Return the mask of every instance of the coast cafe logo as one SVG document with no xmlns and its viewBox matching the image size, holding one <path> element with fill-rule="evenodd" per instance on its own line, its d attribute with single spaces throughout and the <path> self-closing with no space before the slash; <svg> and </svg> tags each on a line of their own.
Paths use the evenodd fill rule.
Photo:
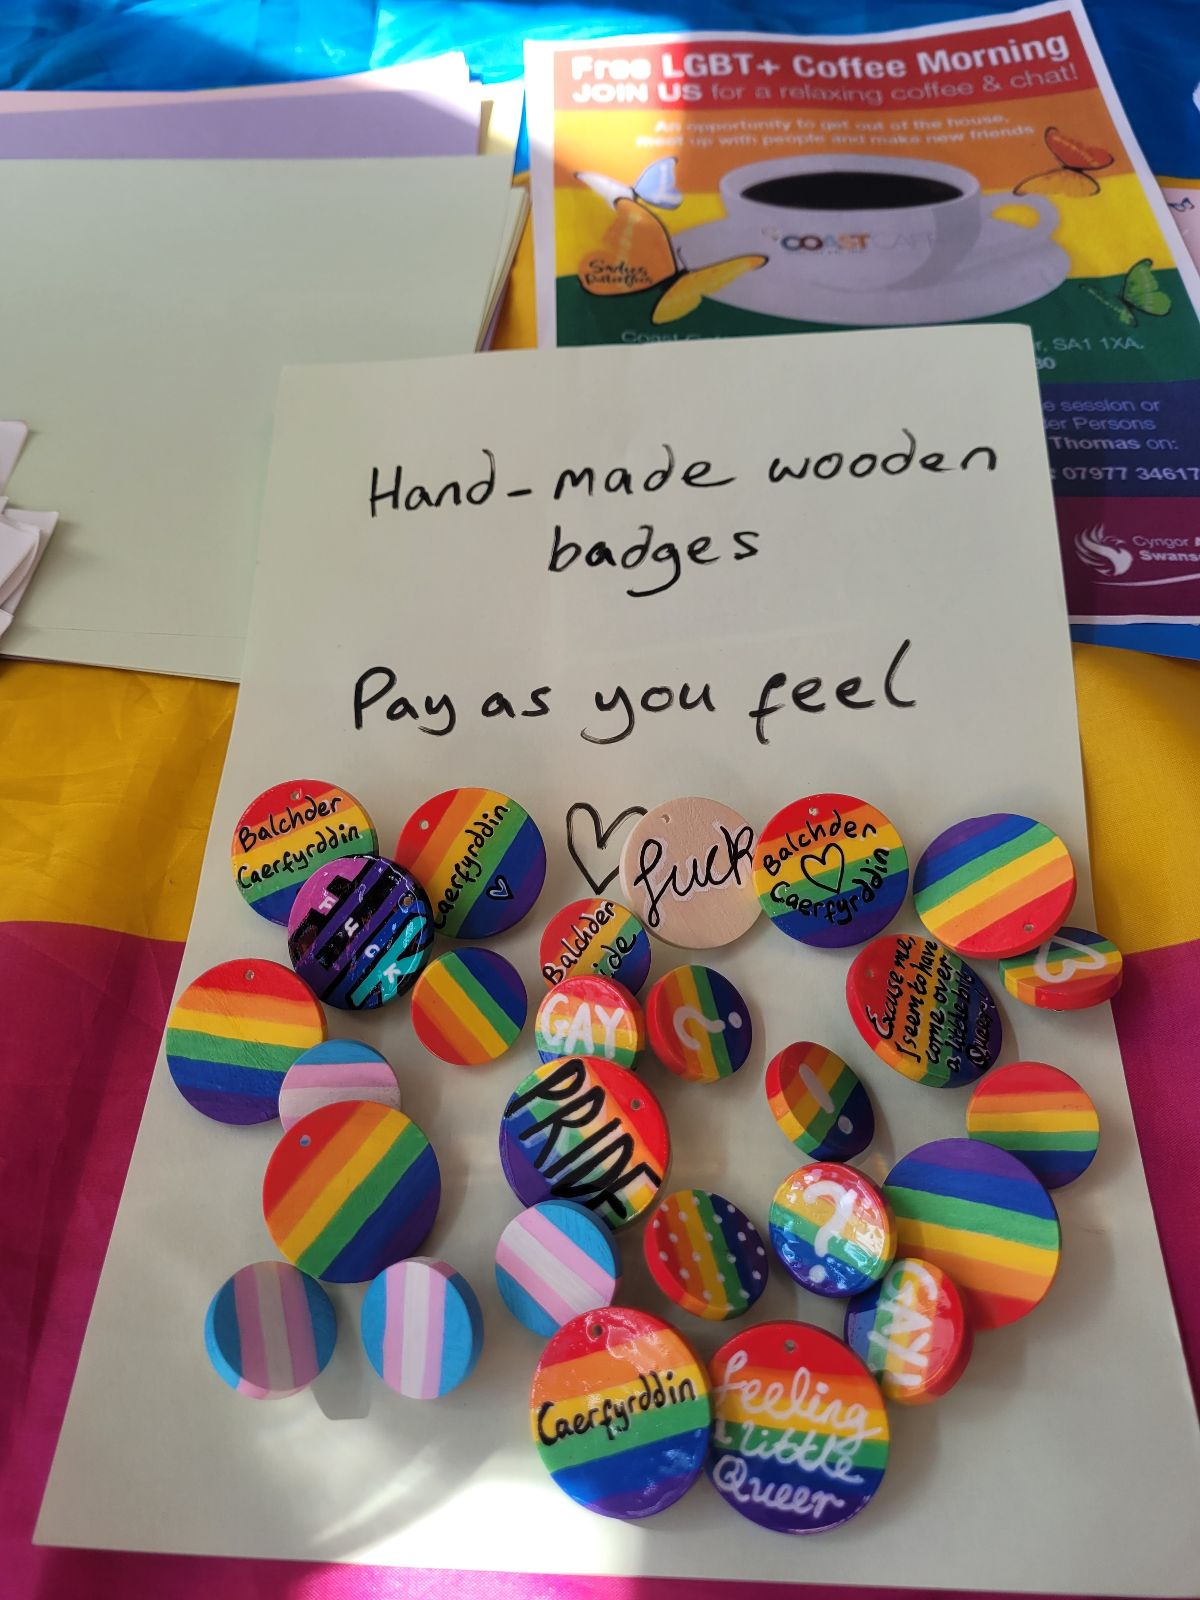
<svg viewBox="0 0 1200 1600">
<path fill-rule="evenodd" d="M 782 232 L 774 228 L 763 229 L 764 236 L 779 244 L 786 251 L 797 253 L 853 253 L 872 250 L 910 249 L 930 242 L 931 235 L 927 233 L 848 233 L 820 235 L 813 233 L 799 234 Z"/>
</svg>

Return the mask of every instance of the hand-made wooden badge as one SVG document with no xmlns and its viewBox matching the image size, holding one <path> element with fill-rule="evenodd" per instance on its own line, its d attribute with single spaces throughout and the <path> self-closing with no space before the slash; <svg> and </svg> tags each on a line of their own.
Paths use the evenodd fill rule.
<svg viewBox="0 0 1200 1600">
<path fill-rule="evenodd" d="M 546 870 L 546 854 L 542 837 L 532 818 L 518 802 L 496 790 L 460 786 L 432 797 L 414 811 L 401 832 L 394 857 L 427 889 L 436 930 L 451 938 L 488 939 L 517 924 L 533 906 L 542 888 Z"/>
<path fill-rule="evenodd" d="M 497 1246 L 495 1267 L 497 1286 L 502 1300 L 518 1323 L 545 1338 L 583 1312 L 612 1304 L 620 1278 L 620 1259 L 613 1233 L 599 1217 L 576 1202 L 552 1199 L 527 1208 L 505 1226 Z"/>
<path fill-rule="evenodd" d="M 1002 1025 L 997 1007 L 982 980 L 965 962 L 933 940 L 914 935 L 882 935 L 856 956 L 847 973 L 846 994 L 850 1014 L 863 1039 L 884 1062 L 912 1081 L 934 1087 L 954 1087 L 975 1081 L 996 1061 L 1002 1044 Z"/>
<path fill-rule="evenodd" d="M 1076 893 L 1076 877 L 1071 857 L 1063 841 L 1048 827 L 1026 816 L 1000 813 L 968 819 L 946 830 L 931 843 L 920 858 L 914 876 L 914 907 L 929 933 L 948 948 L 967 957 L 998 959 L 1027 952 L 1055 933 L 1068 916 Z"/>
<path fill-rule="evenodd" d="M 972 1330 L 954 1280 L 932 1262 L 906 1257 L 894 1261 L 884 1278 L 866 1293 L 846 1303 L 844 1339 L 874 1375 L 887 1399 L 908 1406 L 925 1404 L 947 1393 L 964 1373 L 973 1345 Z"/>
<path fill-rule="evenodd" d="M 895 827 L 878 808 L 844 794 L 816 794 L 792 802 L 769 821 L 760 834 L 754 856 L 754 883 L 759 900 L 772 925 L 795 940 L 818 947 L 837 948 L 860 944 L 880 933 L 897 914 L 907 893 L 909 874 L 907 853 Z"/>
<path fill-rule="evenodd" d="M 874 1111 L 866 1090 L 853 1070 L 833 1052 L 818 1044 L 805 1041 L 790 1044 L 769 1061 L 765 1078 L 766 1098 L 777 1124 L 788 1139 L 812 1159 L 845 1162 L 868 1147 L 875 1133 Z"/>
<path fill-rule="evenodd" d="M 364 856 L 321 866 L 303 883 L 293 904 L 288 925 L 289 954 L 296 972 L 321 1000 L 334 1007 L 352 1010 L 377 1008 L 408 992 L 430 957 L 433 932 L 429 903 L 421 886 L 407 872 L 378 856 Z"/>
<path fill-rule="evenodd" d="M 693 1082 L 716 1082 L 738 1072 L 749 1056 L 753 1033 L 749 1009 L 736 987 L 718 971 L 702 965 L 678 966 L 654 984 L 646 997 L 647 1030 L 651 1046 L 660 1063 L 677 1076 Z"/>
<path fill-rule="evenodd" d="M 641 1006 L 629 991 L 613 980 L 595 975 L 573 974 L 549 990 L 539 1004 L 535 1024 L 535 1047 L 542 1061 L 578 1054 L 609 1060 L 622 1067 L 633 1067 L 645 1043 L 645 1022 Z"/>
<path fill-rule="evenodd" d="M 826 1331 L 797 1321 L 778 1321 L 745 1328 L 723 1345 L 709 1363 L 715 1428 L 707 1472 L 722 1498 L 743 1516 L 762 1527 L 788 1534 L 812 1534 L 837 1528 L 863 1509 L 878 1489 L 888 1460 L 889 1430 L 885 1406 L 877 1384 L 856 1354 Z"/>
<path fill-rule="evenodd" d="M 1003 1326 L 1028 1314 L 1047 1294 L 1059 1264 L 1060 1228 L 1056 1210 L 1045 1188 L 1014 1155 L 985 1143 L 966 1138 L 938 1140 L 921 1146 L 900 1159 L 889 1174 L 883 1190 L 896 1218 L 900 1255 L 920 1258 L 942 1268 L 958 1286 L 976 1332 Z"/>
<path fill-rule="evenodd" d="M 869 1179 L 854 1168 L 831 1162 L 814 1162 L 793 1172 L 777 1189 L 768 1218 L 771 1242 L 788 1273 L 803 1287 L 828 1297 L 847 1297 L 862 1293 L 883 1276 L 897 1252 L 896 1224 L 886 1199 Z"/>
<path fill-rule="evenodd" d="M 263 1209 L 268 1231 L 282 1255 L 309 1274 L 334 1282 L 361 1282 L 373 1278 L 387 1266 L 416 1252 L 432 1228 L 440 1200 L 441 1185 L 438 1161 L 422 1130 L 403 1113 L 372 1102 L 351 1101 L 324 1107 L 305 1116 L 283 1135 L 268 1162 L 263 1185 Z"/>
<path fill-rule="evenodd" d="M 527 1019 L 528 999 L 522 979 L 512 964 L 493 950 L 466 948 L 442 954 L 430 963 L 420 975 L 412 991 L 411 1014 L 414 1031 L 427 1049 L 441 1059 L 457 1065 L 479 1065 L 499 1058 L 516 1042 Z"/>
<path fill-rule="evenodd" d="M 667 943 L 692 949 L 706 949 L 728 944 L 746 932 L 761 914 L 753 880 L 754 832 L 747 820 L 724 804 L 690 796 L 651 809 L 634 825 L 621 852 L 620 879 L 625 900 L 647 929 Z"/>
<path fill-rule="evenodd" d="M 214 1296 L 207 1310 L 204 1330 L 205 1348 L 215 1372 L 238 1394 L 251 1399 L 282 1399 L 298 1393 L 310 1385 L 333 1357 L 338 1328 L 333 1304 L 322 1286 L 287 1262 L 269 1261 L 246 1266 L 230 1277 Z"/>
<path fill-rule="evenodd" d="M 513 1194 L 527 1206 L 554 1197 L 578 1201 L 616 1229 L 635 1221 L 655 1202 L 671 1157 L 666 1120 L 654 1095 L 637 1076 L 610 1062 L 582 1057 L 570 1057 L 540 1065 L 517 1086 L 502 1115 L 499 1146 L 502 1167 Z"/>
<path fill-rule="evenodd" d="M 377 838 L 373 823 L 361 804 L 349 792 L 327 782 L 305 779 L 281 783 L 265 791 L 249 804 L 235 826 L 231 846 L 231 868 L 237 888 L 250 907 L 269 921 L 286 926 L 293 901 L 301 884 L 316 867 L 336 858 L 377 852 Z"/>
<path fill-rule="evenodd" d="M 648 1220 L 643 1237 L 644 1258 L 657 1287 L 680 1308 L 703 1319 L 724 1320 L 743 1315 L 765 1290 L 768 1271 L 767 1253 L 760 1234 L 742 1210 L 722 1196 L 705 1190 L 689 1189 L 674 1192 L 659 1203 Z"/>
<path fill-rule="evenodd" d="M 458 1387 L 472 1372 L 482 1351 L 484 1334 L 482 1310 L 468 1280 L 443 1260 L 415 1257 L 387 1266 L 369 1285 L 361 1307 L 360 1330 L 366 1355 L 377 1375 L 396 1393 L 417 1400 L 437 1399 Z"/>
<path fill-rule="evenodd" d="M 372 1047 L 347 1040 L 325 1040 L 298 1056 L 284 1077 L 279 1096 L 279 1117 L 284 1129 L 289 1129 L 304 1116 L 321 1107 L 349 1100 L 373 1101 L 396 1110 L 401 1110 L 400 1090 L 393 1070 L 384 1056 Z"/>
<path fill-rule="evenodd" d="M 1036 949 L 1000 961 L 1000 970 L 1006 992 L 1027 1005 L 1050 1011 L 1069 1011 L 1088 1008 L 1112 999 L 1122 985 L 1123 957 L 1115 945 L 1098 933 L 1075 927 L 1063 926 Z"/>
<path fill-rule="evenodd" d="M 1093 1101 L 1070 1075 L 1044 1063 L 1018 1062 L 994 1070 L 973 1092 L 967 1106 L 966 1125 L 969 1137 L 1002 1148 L 1021 1160 L 1048 1190 L 1063 1187 L 1083 1174 L 1096 1156 L 1099 1140 L 1099 1119 Z"/>
<path fill-rule="evenodd" d="M 283 1077 L 300 1054 L 325 1039 L 325 1021 L 321 1008 L 301 979 L 278 963 L 252 958 L 223 962 L 202 974 L 184 989 L 169 1015 L 164 1046 L 168 1067 L 177 1088 L 193 1107 L 214 1120 L 241 1125 L 259 1123 L 276 1117 Z"/>
<path fill-rule="evenodd" d="M 543 932 L 538 952 L 542 973 L 549 985 L 559 984 L 569 976 L 592 974 L 612 979 L 636 996 L 649 973 L 652 955 L 649 937 L 639 920 L 626 907 L 610 899 L 595 897 L 572 902 L 554 915 Z"/>
<path fill-rule="evenodd" d="M 556 1484 L 577 1503 L 600 1514 L 623 1519 L 641 1519 L 668 1508 L 683 1496 L 701 1473 L 710 1440 L 712 1415 L 706 1370 L 681 1336 L 665 1322 L 640 1310 L 614 1306 L 587 1312 L 568 1323 L 550 1339 L 537 1366 L 530 1396 L 531 1432 L 540 1457 Z"/>
</svg>

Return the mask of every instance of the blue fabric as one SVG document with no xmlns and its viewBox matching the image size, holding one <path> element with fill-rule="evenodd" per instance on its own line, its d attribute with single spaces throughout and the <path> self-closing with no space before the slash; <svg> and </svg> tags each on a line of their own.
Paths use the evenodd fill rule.
<svg viewBox="0 0 1200 1600">
<path fill-rule="evenodd" d="M 657 0 L 626 0 L 626 4 L 539 4 L 530 0 L 195 0 L 0 0 L 0 88 L 193 88 L 344 74 L 455 49 L 465 51 L 474 74 L 493 82 L 520 75 L 524 38 L 549 39 L 701 28 L 820 33 L 849 33 L 934 23 L 1020 8 L 997 0 L 817 0 L 775 0 L 774 4 L 741 5 L 725 0 L 678 0 L 673 8 Z M 1089 12 L 1114 79 L 1153 170 L 1161 176 L 1200 177 L 1200 116 L 1190 98 L 1200 74 L 1200 5 L 1197 0 L 1090 0 Z"/>
</svg>

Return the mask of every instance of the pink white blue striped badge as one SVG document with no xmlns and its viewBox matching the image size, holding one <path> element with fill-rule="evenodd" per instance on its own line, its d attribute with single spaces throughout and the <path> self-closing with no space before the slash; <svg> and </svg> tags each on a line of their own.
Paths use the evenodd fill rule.
<svg viewBox="0 0 1200 1600">
<path fill-rule="evenodd" d="M 400 1092 L 393 1069 L 381 1053 L 369 1046 L 349 1040 L 330 1039 L 302 1052 L 285 1073 L 279 1092 L 279 1116 L 285 1131 L 314 1109 L 348 1100 L 366 1100 L 383 1104 L 395 1110 L 401 1110 Z"/>
<path fill-rule="evenodd" d="M 496 1278 L 500 1295 L 513 1316 L 531 1331 L 547 1338 L 577 1315 L 613 1304 L 620 1276 L 620 1260 L 613 1234 L 604 1222 L 579 1203 L 552 1198 L 528 1208 L 510 1222 L 502 1232 L 496 1252 Z"/>
<path fill-rule="evenodd" d="M 229 1278 L 210 1301 L 204 1328 L 205 1347 L 212 1365 L 224 1382 L 241 1395 L 254 1399 L 276 1399 L 291 1396 L 306 1388 L 330 1362 L 336 1342 L 336 1316 L 332 1302 L 320 1284 L 289 1263 L 273 1261 L 247 1265 Z"/>
<path fill-rule="evenodd" d="M 447 1263 L 431 1258 L 413 1257 L 388 1267 L 371 1282 L 362 1305 L 361 1330 L 366 1355 L 383 1382 L 398 1393 L 412 1399 L 435 1399 L 450 1392 L 469 1376 L 481 1353 L 483 1341 L 482 1311 L 476 1296 L 466 1279 Z"/>
</svg>

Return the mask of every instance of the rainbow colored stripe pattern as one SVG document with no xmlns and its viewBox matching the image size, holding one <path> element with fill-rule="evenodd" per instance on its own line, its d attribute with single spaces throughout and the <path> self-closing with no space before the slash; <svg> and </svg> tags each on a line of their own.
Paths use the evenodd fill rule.
<svg viewBox="0 0 1200 1600">
<path fill-rule="evenodd" d="M 513 1194 L 527 1206 L 553 1197 L 578 1201 L 616 1229 L 632 1223 L 655 1202 L 670 1160 L 670 1141 L 665 1118 L 653 1093 L 633 1074 L 611 1062 L 583 1057 L 569 1057 L 540 1065 L 517 1086 L 501 1118 L 499 1148 L 502 1167 Z"/>
<path fill-rule="evenodd" d="M 652 957 L 649 937 L 638 918 L 626 907 L 608 898 L 589 898 L 570 903 L 552 917 L 541 936 L 539 958 L 543 975 L 551 987 L 573 974 L 592 974 L 613 979 L 636 996 L 649 973 Z"/>
<path fill-rule="evenodd" d="M 271 787 L 248 805 L 235 827 L 231 845 L 231 870 L 240 893 L 253 910 L 272 922 L 286 926 L 296 892 L 315 867 L 335 858 L 376 852 L 377 835 L 368 813 L 353 796 L 336 785 L 310 780 L 294 780 Z"/>
<path fill-rule="evenodd" d="M 602 1515 L 637 1520 L 659 1512 L 680 1499 L 700 1474 L 709 1444 L 712 1414 L 706 1370 L 679 1334 L 658 1318 L 634 1309 L 615 1306 L 586 1313 L 566 1324 L 548 1343 L 538 1365 L 531 1390 L 531 1429 L 540 1457 L 556 1484 L 576 1502 Z"/>
<path fill-rule="evenodd" d="M 880 1389 L 859 1358 L 831 1334 L 802 1322 L 778 1321 L 744 1329 L 720 1348 L 710 1363 L 714 1413 L 713 1446 L 708 1465 L 709 1476 L 721 1496 L 740 1514 L 762 1527 L 789 1534 L 819 1533 L 840 1526 L 862 1510 L 878 1490 L 889 1458 L 889 1425 Z"/>
<path fill-rule="evenodd" d="M 420 1128 L 404 1114 L 371 1102 L 347 1101 L 315 1110 L 284 1133 L 269 1161 L 263 1184 L 263 1210 L 268 1230 L 280 1253 L 308 1274 L 335 1282 L 360 1282 L 372 1278 L 389 1265 L 417 1251 L 433 1225 L 440 1199 L 440 1171 L 434 1151 Z"/>
<path fill-rule="evenodd" d="M 719 972 L 706 966 L 690 965 L 675 968 L 655 983 L 647 996 L 646 1017 L 651 1046 L 664 1067 L 688 1081 L 713 1082 L 731 1076 L 745 1064 L 752 1044 L 752 1025 L 748 1006 L 737 988 Z"/>
<path fill-rule="evenodd" d="M 1048 1190 L 1063 1187 L 1078 1178 L 1092 1163 L 1099 1145 L 1099 1118 L 1092 1100 L 1074 1079 L 1065 1072 L 1043 1063 L 1023 1062 L 1007 1065 L 990 1074 L 974 1091 L 967 1106 L 966 1124 L 969 1137 L 1002 1148 L 1018 1158 Z"/>
<path fill-rule="evenodd" d="M 216 1121 L 246 1126 L 276 1117 L 283 1077 L 298 1056 L 324 1039 L 325 1025 L 322 1010 L 303 983 L 279 963 L 246 958 L 219 964 L 195 979 L 181 994 L 169 1015 L 165 1041 L 166 1062 L 178 1090 L 194 1108 Z"/>
<path fill-rule="evenodd" d="M 887 1178 L 883 1190 L 896 1216 L 900 1253 L 934 1263 L 951 1276 L 961 1292 L 976 1331 L 1000 1327 L 1027 1315 L 1046 1295 L 1058 1269 L 1061 1230 L 1055 1208 L 1045 1188 L 1016 1157 L 989 1144 L 966 1138 L 933 1141 L 902 1157 Z"/>
<path fill-rule="evenodd" d="M 615 1297 L 620 1275 L 620 1261 L 613 1234 L 601 1220 L 578 1203 L 549 1199 L 526 1209 L 506 1225 L 497 1244 L 495 1271 L 500 1297 L 517 1321 L 534 1333 L 548 1337 L 573 1318 L 589 1310 L 610 1305 Z"/>
<path fill-rule="evenodd" d="M 1022 954 L 1046 939 L 1062 925 L 1075 899 L 1076 881 L 1072 860 L 1063 841 L 1050 828 L 1025 816 L 1001 813 L 964 820 L 936 837 L 919 860 L 914 877 L 914 906 L 932 936 L 959 954 L 996 959 Z"/>
<path fill-rule="evenodd" d="M 430 957 L 433 933 L 430 909 L 423 889 L 407 872 L 378 856 L 365 856 L 318 867 L 301 887 L 292 906 L 288 927 L 289 954 L 296 972 L 321 999 L 331 1006 L 352 1010 L 376 1008 L 409 991 Z"/>
<path fill-rule="evenodd" d="M 408 1398 L 424 1400 L 437 1399 L 455 1389 L 470 1376 L 482 1352 L 484 1332 L 482 1312 L 477 1297 L 466 1279 L 445 1261 L 416 1257 L 387 1267 L 368 1287 L 361 1309 L 361 1334 L 365 1352 L 374 1370 L 389 1388 Z"/>
<path fill-rule="evenodd" d="M 285 1130 L 317 1108 L 349 1100 L 369 1100 L 400 1110 L 400 1092 L 394 1072 L 384 1056 L 369 1046 L 347 1040 L 325 1041 L 298 1056 L 284 1077 L 279 1096 L 279 1118 Z"/>
<path fill-rule="evenodd" d="M 535 1022 L 535 1046 L 541 1061 L 579 1054 L 607 1060 L 623 1067 L 633 1067 L 645 1044 L 645 1023 L 642 1009 L 632 994 L 610 979 L 594 975 L 580 974 L 568 977 L 548 991 L 539 1005 Z"/>
<path fill-rule="evenodd" d="M 516 1042 L 527 1019 L 528 1001 L 524 985 L 514 966 L 495 952 L 476 949 L 447 952 L 433 961 L 419 977 L 412 993 L 411 1010 L 414 1032 L 429 1051 L 444 1061 L 460 1065 L 478 1065 L 498 1058 Z"/>
<path fill-rule="evenodd" d="M 1065 925 L 1035 950 L 1000 961 L 1000 970 L 1006 991 L 1025 1004 L 1052 1011 L 1080 1010 L 1110 1000 L 1120 988 L 1123 976 L 1123 956 L 1114 944 L 1096 932 Z"/>
<path fill-rule="evenodd" d="M 791 1142 L 815 1160 L 845 1161 L 865 1150 L 874 1136 L 875 1122 L 873 1108 L 865 1087 L 850 1067 L 837 1055 L 820 1044 L 804 1041 L 789 1045 L 769 1061 L 765 1078 L 766 1098 L 778 1126 Z"/>
<path fill-rule="evenodd" d="M 846 1297 L 862 1293 L 881 1278 L 897 1253 L 897 1227 L 889 1205 L 872 1182 L 854 1168 L 830 1162 L 813 1162 L 790 1175 L 777 1189 L 768 1218 L 771 1242 L 788 1273 L 802 1286 L 824 1296 Z"/>
<path fill-rule="evenodd" d="M 900 1258 L 874 1288 L 846 1304 L 844 1339 L 876 1378 L 886 1398 L 902 1405 L 923 1405 L 948 1392 L 964 1373 L 974 1341 L 963 1303 L 953 1280 L 935 1264 L 914 1258 Z"/>
<path fill-rule="evenodd" d="M 465 787 L 438 793 L 415 811 L 403 828 L 396 849 L 396 860 L 408 869 L 428 891 L 436 929 L 452 938 L 482 939 L 491 937 L 518 923 L 532 907 L 541 891 L 546 869 L 546 852 L 539 829 L 522 806 L 510 797 L 492 789 Z"/>
<path fill-rule="evenodd" d="M 767 1252 L 758 1231 L 745 1213 L 723 1196 L 703 1190 L 690 1189 L 672 1193 L 655 1208 L 643 1237 L 644 1256 L 651 1274 L 660 1290 L 680 1308 L 707 1320 L 727 1320 L 744 1314 L 765 1290 L 768 1272 Z"/>
<path fill-rule="evenodd" d="M 286 1262 L 270 1261 L 245 1266 L 229 1278 L 209 1303 L 204 1326 L 205 1348 L 215 1372 L 237 1393 L 251 1399 L 277 1399 L 295 1395 L 311 1384 L 331 1359 L 338 1336 L 333 1302 L 319 1284 Z"/>
<path fill-rule="evenodd" d="M 861 943 L 882 931 L 899 911 L 907 892 L 909 877 L 908 854 L 893 823 L 873 805 L 843 794 L 819 794 L 796 800 L 775 815 L 762 830 L 754 854 L 754 886 L 762 908 L 777 929 L 800 942 L 823 948 L 838 948 Z"/>
</svg>

